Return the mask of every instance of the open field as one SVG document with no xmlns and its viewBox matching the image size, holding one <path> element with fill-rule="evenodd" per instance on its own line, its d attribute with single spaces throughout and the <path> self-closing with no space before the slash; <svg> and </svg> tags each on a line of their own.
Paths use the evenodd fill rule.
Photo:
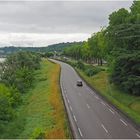
<svg viewBox="0 0 140 140">
<path fill-rule="evenodd" d="M 125 93 L 122 91 L 121 91 L 116 87 L 112 84 L 109 83 L 108 78 L 108 72 L 106 71 L 102 71 L 95 75 L 91 77 L 89 77 L 82 71 L 78 69 L 77 70 L 82 77 L 94 88 L 98 91 L 110 101 L 116 106 L 130 117 L 137 123 L 140 124 L 140 97 L 130 95 L 130 94 Z"/>
<path fill-rule="evenodd" d="M 23 96 L 23 101 L 22 105 L 18 108 L 17 112 L 18 116 L 16 117 L 14 121 L 7 125 L 5 130 L 1 136 L 1 138 L 71 138 L 71 136 L 67 121 L 63 103 L 60 90 L 59 84 L 59 80 L 60 66 L 57 64 L 52 63 L 47 60 L 43 59 L 41 63 L 41 69 L 36 71 L 35 75 L 36 77 L 34 82 L 34 86 L 24 95 Z"/>
</svg>

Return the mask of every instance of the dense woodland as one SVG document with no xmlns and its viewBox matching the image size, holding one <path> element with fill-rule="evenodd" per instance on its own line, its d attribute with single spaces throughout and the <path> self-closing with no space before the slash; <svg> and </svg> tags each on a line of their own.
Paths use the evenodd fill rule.
<svg viewBox="0 0 140 140">
<path fill-rule="evenodd" d="M 90 38 L 81 45 L 75 45 L 72 47 L 66 48 L 63 53 L 64 55 L 68 56 L 77 60 L 81 60 L 90 63 L 98 63 L 98 65 L 102 65 L 103 61 L 107 61 L 108 64 L 111 72 L 110 81 L 114 83 L 124 90 L 132 94 L 136 95 L 140 95 L 140 1 L 134 1 L 129 11 L 123 8 L 116 11 L 109 15 L 109 23 L 108 27 L 106 27 L 102 28 L 99 32 L 92 34 L 91 38 Z"/>
</svg>

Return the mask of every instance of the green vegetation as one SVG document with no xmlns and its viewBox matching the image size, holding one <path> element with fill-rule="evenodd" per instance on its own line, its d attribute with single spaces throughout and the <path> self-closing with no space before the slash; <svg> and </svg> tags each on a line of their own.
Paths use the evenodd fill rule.
<svg viewBox="0 0 140 140">
<path fill-rule="evenodd" d="M 74 45 L 78 44 L 82 44 L 82 42 L 69 42 L 65 43 L 62 43 L 54 44 L 42 47 L 15 47 L 17 46 L 2 47 L 0 49 L 0 56 L 3 56 L 15 53 L 22 51 L 34 52 L 42 54 L 50 52 L 54 52 L 53 53 L 55 52 L 60 53 L 62 52 L 64 48 L 68 48 Z"/>
<path fill-rule="evenodd" d="M 17 118 L 17 109 L 22 102 L 22 93 L 25 93 L 31 86 L 33 82 L 34 76 L 34 71 L 40 68 L 40 57 L 35 54 L 27 52 L 21 52 L 11 55 L 7 58 L 6 59 L 4 63 L 1 63 L 0 68 L 0 129 L 1 133 L 4 133 L 7 125 L 11 124 L 12 121 Z"/>
<path fill-rule="evenodd" d="M 102 71 L 91 77 L 87 76 L 82 70 L 78 69 L 77 70 L 82 77 L 94 88 L 98 91 L 106 98 L 116 106 L 124 112 L 137 123 L 140 124 L 140 97 L 134 96 L 126 93 L 118 89 L 115 85 L 110 83 L 108 78 L 109 72 L 107 71 Z"/>
<path fill-rule="evenodd" d="M 27 52 L 20 52 L 9 56 L 5 61 L 4 63 L 1 63 L 0 70 L 0 128 L 1 132 L 4 132 L 4 126 L 9 124 L 12 120 L 16 118 L 16 110 L 19 105 L 22 101 L 21 97 L 24 92 L 28 90 L 31 86 L 33 82 L 34 76 L 33 74 L 36 69 L 39 69 L 40 65 L 40 57 L 35 54 Z"/>
<path fill-rule="evenodd" d="M 9 122 L 5 122 L 5 124 L 1 130 L 0 138 L 71 138 L 71 135 L 68 126 L 65 111 L 64 113 L 64 108 L 58 83 L 59 81 L 60 66 L 57 64 L 52 63 L 44 59 L 44 60 L 41 61 L 41 65 L 39 69 L 34 72 L 34 81 L 31 88 L 27 91 L 21 96 L 22 100 L 22 104 L 15 109 L 16 115 L 13 119 L 13 120 Z M 7 109 L 11 110 L 11 106 Z M 0 90 L 2 90 L 1 87 Z M 6 101 L 6 96 L 5 99 Z"/>
<path fill-rule="evenodd" d="M 28 52 L 19 52 L 14 54 L 13 54 L 7 57 L 4 63 L 1 64 L 1 68 L 0 75 L 1 82 L 8 86 L 16 88 L 19 92 L 23 93 L 30 87 L 31 87 L 34 77 L 33 72 L 38 69 L 40 68 L 40 57 L 36 54 Z"/>
<path fill-rule="evenodd" d="M 125 92 L 130 94 L 139 96 L 140 94 L 140 44 L 139 46 L 140 38 L 140 13 L 140 1 L 134 1 L 131 7 L 130 8 L 130 13 L 127 9 L 122 8 L 117 11 L 116 11 L 109 15 L 109 23 L 108 27 L 104 28 L 102 28 L 99 32 L 92 34 L 92 36 L 86 41 L 81 44 L 75 45 L 71 47 L 65 49 L 63 53 L 64 55 L 76 60 L 80 60 L 86 62 L 86 63 L 102 65 L 105 61 L 108 64 L 110 73 L 110 82 L 112 82 Z M 92 73 L 95 73 L 90 69 L 86 71 L 88 75 L 92 75 Z"/>
<path fill-rule="evenodd" d="M 107 65 L 99 66 L 94 66 L 87 64 L 85 64 L 80 61 L 70 61 L 70 60 L 66 62 L 73 66 L 84 80 L 88 83 L 95 89 L 103 96 L 121 110 L 128 116 L 134 120 L 137 124 L 140 124 L 140 97 L 128 94 L 128 93 L 123 91 L 116 86 L 115 84 L 110 82 L 110 77 L 109 79 L 110 71 Z M 92 71 L 90 74 L 89 67 Z M 88 71 L 89 73 L 86 72 Z"/>
<path fill-rule="evenodd" d="M 90 77 L 96 74 L 102 70 L 100 67 L 96 67 L 92 65 L 88 64 L 85 64 L 80 61 L 76 62 L 67 62 L 69 63 L 73 66 L 83 71 L 86 75 Z"/>
</svg>

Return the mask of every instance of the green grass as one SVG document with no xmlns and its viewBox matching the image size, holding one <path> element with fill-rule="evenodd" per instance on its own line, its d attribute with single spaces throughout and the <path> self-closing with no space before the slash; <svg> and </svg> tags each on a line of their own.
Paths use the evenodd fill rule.
<svg viewBox="0 0 140 140">
<path fill-rule="evenodd" d="M 108 75 L 107 68 L 105 67 L 102 68 L 105 70 L 98 73 L 92 77 L 88 77 L 84 72 L 78 69 L 77 70 L 82 77 L 94 88 L 98 91 L 106 98 L 110 101 L 121 110 L 131 118 L 138 124 L 140 124 L 140 97 L 134 96 L 131 95 L 120 90 L 112 84 L 111 85 L 108 81 Z"/>
<path fill-rule="evenodd" d="M 59 85 L 59 80 L 60 66 L 57 64 L 52 63 L 44 59 L 41 63 L 41 69 L 37 71 L 36 70 L 35 77 L 34 86 L 28 92 L 23 95 L 23 102 L 21 106 L 16 111 L 18 115 L 17 116 L 13 121 L 5 126 L 5 131 L 2 133 L 0 135 L 1 138 L 42 138 L 42 133 L 44 138 L 71 138 L 71 136 L 68 124 L 64 110 L 64 107 L 63 102 L 61 96 Z"/>
</svg>

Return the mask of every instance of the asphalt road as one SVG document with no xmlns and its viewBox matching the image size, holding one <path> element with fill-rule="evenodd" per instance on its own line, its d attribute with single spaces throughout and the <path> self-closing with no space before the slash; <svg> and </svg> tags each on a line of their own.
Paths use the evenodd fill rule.
<svg viewBox="0 0 140 140">
<path fill-rule="evenodd" d="M 103 101 L 98 95 L 97 93 L 96 93 L 85 84 L 87 83 L 83 83 L 83 87 L 77 87 L 76 85 L 76 81 L 80 79 L 80 78 L 73 68 L 69 65 L 65 63 L 59 61 L 53 60 L 61 65 L 61 79 L 60 79 L 63 96 L 66 107 L 74 133 L 75 138 L 79 138 L 90 139 L 88 138 L 95 139 L 140 139 L 140 132 L 139 132 L 117 112 L 110 106 L 109 106 L 107 102 Z"/>
</svg>

